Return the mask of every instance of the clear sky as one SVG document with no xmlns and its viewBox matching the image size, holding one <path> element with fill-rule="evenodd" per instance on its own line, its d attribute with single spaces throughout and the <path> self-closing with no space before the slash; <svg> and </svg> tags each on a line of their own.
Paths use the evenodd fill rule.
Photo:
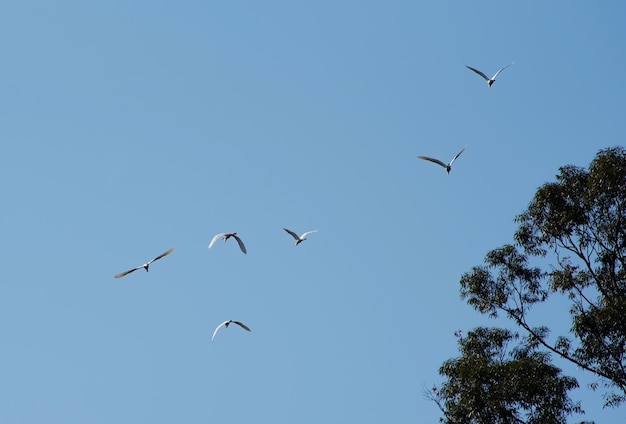
<svg viewBox="0 0 626 424">
<path fill-rule="evenodd" d="M 442 381 L 437 372 L 442 362 L 459 354 L 453 332 L 481 325 L 507 325 L 478 315 L 459 298 L 459 277 L 483 260 L 486 251 L 512 241 L 513 218 L 525 208 L 538 186 L 552 179 L 562 164 L 587 166 L 599 149 L 624 143 L 626 8 L 621 2 L 545 1 L 480 3 L 463 1 L 142 1 L 25 0 L 0 4 L 0 173 L 2 190 L 0 310 L 0 423 L 44 423 L 435 423 L 441 413 L 423 394 L 423 388 Z M 588 412 L 572 420 L 593 419 L 600 423 L 623 423 L 624 410 L 601 410 L 601 393 L 584 390 L 570 393 Z M 237 231 L 248 248 L 245 256 L 232 240 L 206 249 L 214 233 Z M 147 261 L 173 246 L 173 254 L 119 280 L 112 276 Z M 468 144 L 450 173 L 415 156 L 433 156 L 446 162 Z M 243 321 L 252 332 L 231 326 L 209 341 L 214 327 L 228 318 Z M 492 87 L 464 66 L 475 67 L 490 75 L 511 61 Z M 283 226 L 298 232 L 319 229 L 296 248 Z M 568 315 L 542 314 L 536 323 L 561 324 Z M 583 386 L 596 379 L 568 367 Z"/>
</svg>

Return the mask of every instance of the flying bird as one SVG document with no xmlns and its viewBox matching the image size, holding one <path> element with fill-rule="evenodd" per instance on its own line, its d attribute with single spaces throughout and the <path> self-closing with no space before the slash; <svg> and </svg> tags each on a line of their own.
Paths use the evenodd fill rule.
<svg viewBox="0 0 626 424">
<path fill-rule="evenodd" d="M 495 82 L 496 78 L 500 72 L 507 68 L 515 62 L 512 63 L 507 65 L 498 70 L 493 76 L 493 77 L 489 78 L 482 72 L 474 68 L 470 67 L 466 65 L 466 67 L 482 77 L 487 81 L 488 87 L 492 87 L 490 86 Z"/>
<path fill-rule="evenodd" d="M 208 246 L 209 250 L 215 243 L 215 242 L 221 238 L 226 242 L 231 237 L 235 238 L 242 252 L 245 254 L 247 253 L 245 246 L 242 241 L 237 235 L 237 233 L 220 233 L 215 235 L 211 241 Z"/>
<path fill-rule="evenodd" d="M 248 331 L 251 331 L 250 328 L 241 322 L 232 320 L 228 320 L 218 325 L 214 331 L 213 335 L 212 336 L 211 340 L 212 342 L 214 338 L 218 331 L 221 327 L 225 327 L 228 328 L 228 326 L 232 323 L 239 325 L 242 328 Z"/>
<path fill-rule="evenodd" d="M 120 278 L 125 276 L 135 271 L 143 268 L 144 269 L 148 272 L 149 267 L 153 262 L 162 258 L 170 254 L 174 249 L 173 246 L 172 248 L 146 263 L 140 266 L 122 273 L 115 275 L 114 278 Z"/>
<path fill-rule="evenodd" d="M 297 246 L 300 243 L 305 240 L 307 235 L 313 233 L 317 232 L 319 230 L 314 230 L 306 232 L 299 236 L 295 233 L 289 229 L 283 228 L 286 232 L 292 236 L 295 240 L 294 244 Z"/>
<path fill-rule="evenodd" d="M 447 164 L 444 163 L 437 159 L 424 156 L 418 156 L 419 159 L 426 160 L 437 164 L 445 168 L 446 171 L 449 175 L 449 173 L 454 162 L 461 154 L 466 149 L 467 145 L 460 151 L 460 152 L 456 154 L 452 160 Z"/>
</svg>

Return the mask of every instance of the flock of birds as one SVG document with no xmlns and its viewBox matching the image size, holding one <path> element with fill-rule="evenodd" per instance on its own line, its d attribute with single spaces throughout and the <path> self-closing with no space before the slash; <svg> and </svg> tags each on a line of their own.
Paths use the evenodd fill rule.
<svg viewBox="0 0 626 424">
<path fill-rule="evenodd" d="M 237 236 L 237 233 L 218 233 L 213 237 L 208 246 L 209 250 L 218 240 L 222 239 L 225 243 L 229 238 L 234 238 L 237 242 L 241 251 L 245 254 L 247 254 L 246 248 L 241 238 Z M 156 261 L 165 257 L 173 252 L 174 248 L 173 247 L 151 260 L 139 266 L 118 274 L 114 275 L 114 278 L 120 278 L 144 268 L 147 273 L 151 264 Z M 219 324 L 215 329 L 211 338 L 212 342 L 220 328 L 224 327 L 227 328 L 232 323 L 233 323 L 250 332 L 250 328 L 240 321 L 228 320 Z M 296 246 L 306 239 L 307 235 L 317 232 L 317 230 L 308 231 L 299 236 L 294 232 L 286 228 L 282 229 L 294 238 Z"/>
<path fill-rule="evenodd" d="M 452 165 L 455 161 L 463 152 L 467 147 L 467 145 L 456 154 L 447 164 L 435 158 L 424 156 L 418 156 L 418 158 L 424 160 L 432 162 L 439 165 L 445 169 L 449 175 Z M 501 67 L 490 79 L 486 74 L 476 69 L 466 65 L 466 67 L 486 80 L 489 89 L 495 81 L 497 76 L 504 70 L 513 64 L 514 62 Z"/>
<path fill-rule="evenodd" d="M 236 232 L 231 233 L 218 233 L 212 238 L 207 249 L 211 249 L 217 241 L 221 239 L 225 242 L 231 238 L 235 239 L 242 253 L 247 254 L 246 248 L 243 242 Z M 121 273 L 115 275 L 114 278 L 120 278 L 140 269 L 145 269 L 146 273 L 149 269 L 149 266 L 154 262 L 165 257 L 174 251 L 173 247 L 144 264 Z M 466 144 L 447 164 L 435 158 L 424 156 L 418 156 L 419 159 L 429 161 L 443 167 L 449 175 L 452 166 L 455 161 L 464 151 L 468 147 Z M 514 63 L 510 63 L 501 68 L 490 78 L 479 70 L 466 65 L 466 67 L 478 75 L 485 79 L 489 88 L 493 85 L 498 75 L 504 70 Z M 235 324 L 249 332 L 251 331 L 249 327 L 240 321 L 232 320 L 228 320 L 219 324 L 215 329 L 211 338 L 212 342 L 218 332 L 222 327 L 227 328 L 231 324 Z M 317 232 L 317 230 L 308 231 L 299 236 L 298 234 L 286 228 L 282 229 L 294 238 L 296 246 L 306 239 L 307 235 Z"/>
</svg>

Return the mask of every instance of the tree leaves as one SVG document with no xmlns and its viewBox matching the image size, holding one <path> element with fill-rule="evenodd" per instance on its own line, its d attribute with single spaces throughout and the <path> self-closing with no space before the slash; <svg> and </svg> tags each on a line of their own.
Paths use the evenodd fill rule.
<svg viewBox="0 0 626 424">
<path fill-rule="evenodd" d="M 481 313 L 486 313 L 495 318 L 498 310 L 503 310 L 510 316 L 517 320 L 524 320 L 524 316 L 532 304 L 545 301 L 549 292 L 543 288 L 541 282 L 545 275 L 539 268 L 529 268 L 527 258 L 511 245 L 507 245 L 491 251 L 486 256 L 486 267 L 476 267 L 469 273 L 464 274 L 461 279 L 461 297 Z M 495 278 L 491 273 L 491 269 L 497 270 Z"/>
<path fill-rule="evenodd" d="M 459 347 L 462 357 L 444 362 L 439 372 L 448 379 L 440 388 L 434 387 L 430 396 L 437 402 L 446 417 L 441 421 L 448 423 L 564 423 L 569 414 L 582 412 L 580 406 L 568 399 L 567 391 L 579 386 L 574 378 L 561 376 L 561 370 L 551 365 L 549 355 L 538 351 L 533 347 L 523 343 L 512 350 L 508 348 L 510 343 L 519 339 L 518 335 L 504 329 L 480 327 L 468 333 L 467 337 L 459 337 Z"/>
<path fill-rule="evenodd" d="M 581 410 L 567 399 L 564 392 L 576 386 L 575 380 L 560 376 L 560 371 L 551 365 L 548 353 L 538 351 L 542 348 L 602 378 L 606 406 L 617 406 L 626 400 L 626 150 L 620 146 L 599 151 L 587 170 L 571 165 L 561 167 L 555 179 L 539 188 L 526 210 L 514 219 L 519 225 L 514 234 L 514 243 L 487 252 L 483 266 L 474 267 L 460 278 L 460 296 L 479 312 L 495 319 L 502 312 L 528 335 L 524 339 L 503 329 L 477 329 L 458 339 L 462 357 L 445 362 L 439 372 L 448 378 L 440 390 L 438 404 L 446 416 L 446 422 L 562 422 L 564 415 Z M 551 338 L 549 326 L 532 326 L 532 307 L 554 296 L 565 296 L 570 303 L 570 337 L 561 334 Z M 507 344 L 518 343 L 514 348 L 507 350 Z M 539 381 L 546 391 L 536 386 Z"/>
</svg>

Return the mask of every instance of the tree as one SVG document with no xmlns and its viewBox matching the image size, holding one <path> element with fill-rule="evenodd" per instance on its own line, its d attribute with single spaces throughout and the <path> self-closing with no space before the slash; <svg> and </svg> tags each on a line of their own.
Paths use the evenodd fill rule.
<svg viewBox="0 0 626 424">
<path fill-rule="evenodd" d="M 456 333 L 462 357 L 445 361 L 439 372 L 448 379 L 439 389 L 434 387 L 428 395 L 441 409 L 445 417 L 441 421 L 445 423 L 483 423 L 487 424 L 506 423 L 526 423 L 530 424 L 551 423 L 564 423 L 569 414 L 582 412 L 578 404 L 574 404 L 567 396 L 567 391 L 578 386 L 575 379 L 562 376 L 560 370 L 550 364 L 549 355 L 538 351 L 535 347 L 523 343 L 512 349 L 508 349 L 509 342 L 519 339 L 518 335 L 503 329 L 477 328 L 464 337 L 460 332 Z"/>
<path fill-rule="evenodd" d="M 515 219 L 518 224 L 513 243 L 488 252 L 483 266 L 475 267 L 461 278 L 461 296 L 480 313 L 493 317 L 503 314 L 525 333 L 523 344 L 534 359 L 540 348 L 599 377 L 604 387 L 605 406 L 616 407 L 626 400 L 626 151 L 620 146 L 599 151 L 587 170 L 571 165 L 561 167 L 555 181 L 547 183 L 538 189 L 527 209 Z M 571 323 L 569 334 L 551 336 L 549 327 L 545 325 L 533 326 L 531 312 L 533 306 L 545 302 L 552 296 L 562 296 L 568 300 Z M 450 393 L 444 392 L 446 400 L 458 400 L 465 393 L 466 387 L 450 385 L 450 380 L 442 388 L 455 388 Z M 492 384 L 479 373 L 467 376 L 475 384 Z M 449 366 L 456 363 L 448 361 L 439 372 L 451 379 Z M 443 412 L 450 412 L 455 405 L 446 403 Z M 489 362 L 489 351 L 479 352 Z M 597 389 L 599 385 L 594 383 L 590 388 Z"/>
</svg>

